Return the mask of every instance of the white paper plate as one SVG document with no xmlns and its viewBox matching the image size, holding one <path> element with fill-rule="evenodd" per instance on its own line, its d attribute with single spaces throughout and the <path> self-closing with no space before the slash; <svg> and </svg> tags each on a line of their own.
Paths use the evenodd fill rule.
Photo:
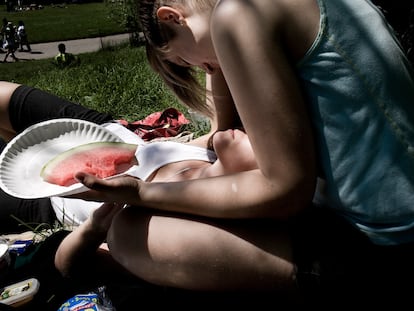
<svg viewBox="0 0 414 311">
<path fill-rule="evenodd" d="M 10 141 L 0 155 L 0 187 L 7 193 L 15 197 L 27 199 L 66 195 L 78 193 L 86 191 L 86 187 L 79 183 L 66 187 L 53 184 L 46 182 L 41 178 L 40 173 L 43 166 L 51 159 L 57 155 L 69 149 L 82 144 L 101 141 L 116 142 L 123 142 L 120 138 L 103 127 L 91 122 L 75 119 L 55 119 L 36 124 L 28 128 Z"/>
</svg>

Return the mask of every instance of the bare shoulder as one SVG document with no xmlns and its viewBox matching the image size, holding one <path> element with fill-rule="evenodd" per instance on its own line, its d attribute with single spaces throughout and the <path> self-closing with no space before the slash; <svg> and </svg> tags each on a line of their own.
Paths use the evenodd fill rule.
<svg viewBox="0 0 414 311">
<path fill-rule="evenodd" d="M 264 21 L 277 21 L 281 20 L 285 21 L 294 18 L 295 20 L 300 18 L 305 19 L 310 14 L 315 13 L 318 9 L 317 0 L 247 0 L 243 1 L 237 0 L 219 0 L 213 12 L 213 16 L 216 21 L 233 21 L 244 22 L 240 18 L 253 14 L 257 19 L 264 19 Z"/>
<path fill-rule="evenodd" d="M 244 1 L 234 0 L 219 0 L 213 12 L 213 23 L 226 24 L 236 23 L 241 24 L 251 21 L 250 19 L 254 18 L 259 22 L 277 21 L 279 18 L 283 17 L 286 9 L 284 4 L 285 0 L 248 0 Z M 249 20 L 244 20 L 249 17 Z"/>
<path fill-rule="evenodd" d="M 220 0 L 217 4 L 212 14 L 211 25 L 212 33 L 216 38 L 229 39 L 227 36 L 242 38 L 246 40 L 250 40 L 259 36 L 266 40 L 272 39 L 287 45 L 294 55 L 298 57 L 311 45 L 319 30 L 319 7 L 316 0 L 247 0 L 243 1 L 235 0 Z"/>
<path fill-rule="evenodd" d="M 248 44 L 261 38 L 266 41 L 277 34 L 280 30 L 281 21 L 283 17 L 283 11 L 275 8 L 280 5 L 278 0 L 248 0 L 244 1 L 232 0 L 220 0 L 212 13 L 211 20 L 211 30 L 212 38 L 216 45 L 216 49 L 224 46 L 229 48 L 231 47 L 242 46 L 246 47 Z M 234 42 L 235 46 L 231 46 Z"/>
</svg>

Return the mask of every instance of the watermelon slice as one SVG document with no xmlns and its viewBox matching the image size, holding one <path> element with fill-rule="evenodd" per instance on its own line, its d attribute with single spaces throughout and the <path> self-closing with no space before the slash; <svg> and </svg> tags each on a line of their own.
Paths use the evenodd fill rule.
<svg viewBox="0 0 414 311">
<path fill-rule="evenodd" d="M 78 182 L 73 176 L 78 172 L 85 172 L 96 176 L 100 178 L 104 178 L 124 172 L 133 165 L 137 164 L 135 156 L 137 145 L 119 142 L 95 142 L 78 146 L 62 153 L 53 158 L 43 166 L 40 175 L 46 182 L 63 186 L 69 186 Z"/>
</svg>

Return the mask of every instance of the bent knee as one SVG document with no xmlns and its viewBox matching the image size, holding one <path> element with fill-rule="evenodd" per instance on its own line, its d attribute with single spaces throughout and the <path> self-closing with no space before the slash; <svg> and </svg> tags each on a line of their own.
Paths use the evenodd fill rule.
<svg viewBox="0 0 414 311">
<path fill-rule="evenodd" d="M 133 274 L 148 281 L 162 285 L 166 285 L 170 281 L 168 276 L 187 275 L 186 271 L 193 261 L 198 263 L 205 253 L 206 237 L 210 236 L 206 230 L 206 226 L 199 223 L 174 216 L 168 215 L 153 215 L 150 210 L 143 210 L 138 207 L 129 207 L 122 210 L 114 219 L 111 227 L 108 233 L 107 240 L 112 257 Z"/>
<path fill-rule="evenodd" d="M 149 225 L 152 215 L 146 211 L 140 210 L 139 207 L 129 207 L 124 209 L 114 218 L 111 226 L 108 232 L 107 241 L 112 257 L 126 269 L 137 277 L 147 280 L 152 280 L 157 274 L 154 268 L 154 263 L 149 251 L 148 241 L 149 237 Z"/>
<path fill-rule="evenodd" d="M 114 218 L 111 226 L 108 232 L 107 240 L 110 250 L 114 253 L 115 257 L 130 253 L 135 250 L 138 250 L 146 246 L 142 244 L 146 241 L 148 223 L 151 217 L 148 213 L 140 211 L 135 207 L 127 207 L 118 213 Z"/>
</svg>

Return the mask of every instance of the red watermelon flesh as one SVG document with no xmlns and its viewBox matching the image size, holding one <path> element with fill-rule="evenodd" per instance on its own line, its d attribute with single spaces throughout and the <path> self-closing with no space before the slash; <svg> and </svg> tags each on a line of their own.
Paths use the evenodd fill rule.
<svg viewBox="0 0 414 311">
<path fill-rule="evenodd" d="M 78 182 L 74 177 L 77 172 L 85 172 L 96 176 L 100 178 L 104 178 L 121 173 L 137 163 L 135 156 L 137 145 L 118 142 L 96 142 L 82 145 L 81 145 L 66 151 L 58 155 L 45 164 L 40 173 L 41 177 L 47 182 L 63 186 L 69 186 Z"/>
</svg>

